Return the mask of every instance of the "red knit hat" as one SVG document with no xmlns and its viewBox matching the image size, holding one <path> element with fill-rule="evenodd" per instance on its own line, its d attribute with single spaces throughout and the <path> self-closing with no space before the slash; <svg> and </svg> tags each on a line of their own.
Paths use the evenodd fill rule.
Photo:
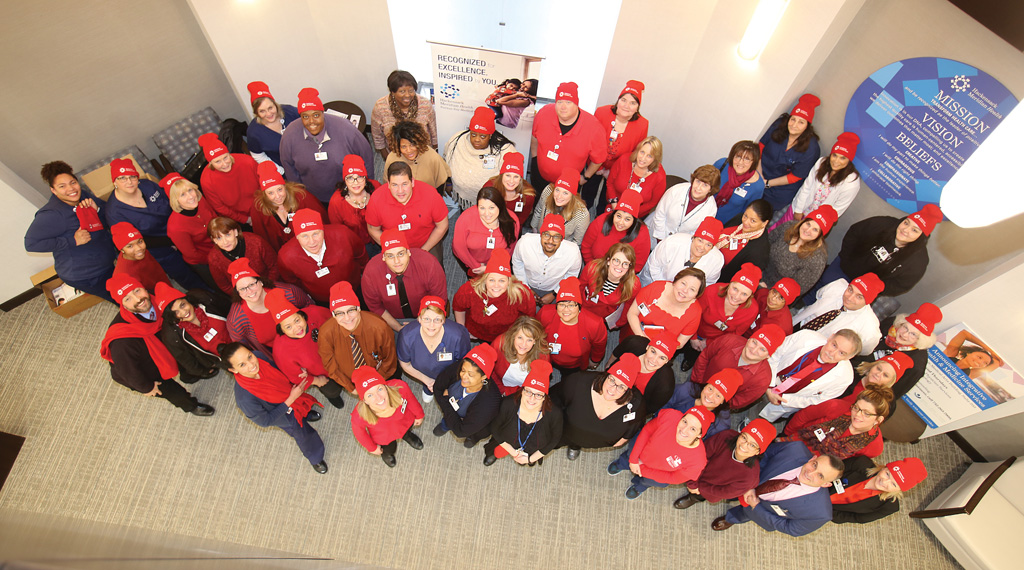
<svg viewBox="0 0 1024 570">
<path fill-rule="evenodd" d="M 324 109 L 321 99 L 319 97 L 319 92 L 313 88 L 303 88 L 298 95 L 298 112 L 301 114 L 308 111 L 318 110 L 323 111 Z"/>
<path fill-rule="evenodd" d="M 733 283 L 738 283 L 747 287 L 752 292 L 757 290 L 762 276 L 762 272 L 760 268 L 750 262 L 742 264 L 740 268 L 734 275 L 731 281 Z"/>
<path fill-rule="evenodd" d="M 126 273 L 119 273 L 114 275 L 106 281 L 106 289 L 115 301 L 120 305 L 124 297 L 134 290 L 143 286 L 139 280 L 132 276 Z"/>
<path fill-rule="evenodd" d="M 476 133 L 487 134 L 493 134 L 495 130 L 495 113 L 487 107 L 477 107 L 474 112 L 471 118 L 469 130 Z"/>
<path fill-rule="evenodd" d="M 477 346 L 470 350 L 465 358 L 473 362 L 483 371 L 485 376 L 489 377 L 493 370 L 497 358 L 497 354 L 495 350 L 491 345 L 485 343 Z"/>
<path fill-rule="evenodd" d="M 805 119 L 810 123 L 813 122 L 815 108 L 820 105 L 820 100 L 817 96 L 810 94 L 804 94 L 799 99 L 798 103 L 792 110 L 791 115 L 801 117 Z"/>
<path fill-rule="evenodd" d="M 552 365 L 548 361 L 537 359 L 530 364 L 530 369 L 523 384 L 523 388 L 530 388 L 548 395 L 550 383 L 550 378 L 552 371 Z"/>
<path fill-rule="evenodd" d="M 271 314 L 275 323 L 279 324 L 284 320 L 297 313 L 298 309 L 293 304 L 287 300 L 284 290 L 279 288 L 267 290 L 264 302 L 266 307 Z"/>
<path fill-rule="evenodd" d="M 733 368 L 726 368 L 711 376 L 707 384 L 715 386 L 723 396 L 727 403 L 743 383 L 743 379 L 739 371 Z"/>
<path fill-rule="evenodd" d="M 809 213 L 807 217 L 811 219 L 819 225 L 823 235 L 827 235 L 835 223 L 838 219 L 838 213 L 831 205 L 825 204 Z"/>
<path fill-rule="evenodd" d="M 323 229 L 323 223 L 321 214 L 312 209 L 304 208 L 294 213 L 291 223 L 295 235 L 299 235 L 303 233 Z"/>
<path fill-rule="evenodd" d="M 171 172 L 161 179 L 159 184 L 165 191 L 165 192 L 169 194 L 171 186 L 176 182 L 180 180 L 187 180 L 177 172 Z"/>
<path fill-rule="evenodd" d="M 831 153 L 835 154 L 839 154 L 844 156 L 851 160 L 855 158 L 857 147 L 860 141 L 859 137 L 855 133 L 849 132 L 845 132 L 840 134 L 832 148 Z"/>
<path fill-rule="evenodd" d="M 555 188 L 561 188 L 569 192 L 574 195 L 578 193 L 580 177 L 580 172 L 566 168 L 559 176 L 555 184 Z"/>
<path fill-rule="evenodd" d="M 363 399 L 367 391 L 374 387 L 385 383 L 385 379 L 377 370 L 369 366 L 365 365 L 357 368 L 353 371 L 351 377 L 356 389 L 359 398 Z"/>
<path fill-rule="evenodd" d="M 648 347 L 653 346 L 670 359 L 678 349 L 678 335 L 667 330 L 661 330 L 653 333 L 649 338 L 649 342 Z"/>
<path fill-rule="evenodd" d="M 580 292 L 580 283 L 577 277 L 571 276 L 562 280 L 558 285 L 559 289 L 556 299 L 556 303 L 566 301 L 574 302 L 578 304 L 582 304 L 582 296 Z"/>
<path fill-rule="evenodd" d="M 408 249 L 408 243 L 404 232 L 393 228 L 381 232 L 381 251 L 384 252 L 396 248 L 404 248 Z"/>
<path fill-rule="evenodd" d="M 213 133 L 205 133 L 198 138 L 198 143 L 202 149 L 204 157 L 208 162 L 228 153 L 229 151 L 223 142 L 219 139 L 217 134 Z"/>
<path fill-rule="evenodd" d="M 620 93 L 619 98 L 628 93 L 634 96 L 639 104 L 642 99 L 642 94 L 645 88 L 644 83 L 634 80 L 628 80 L 626 85 Z"/>
<path fill-rule="evenodd" d="M 330 305 L 330 310 L 333 311 L 340 307 L 349 306 L 360 306 L 359 298 L 357 297 L 351 284 L 346 281 L 339 281 L 332 286 L 329 291 Z"/>
<path fill-rule="evenodd" d="M 745 426 L 740 433 L 745 433 L 757 441 L 760 453 L 764 453 L 768 445 L 774 440 L 777 435 L 777 430 L 772 423 L 763 418 L 756 418 Z"/>
<path fill-rule="evenodd" d="M 364 161 L 360 155 L 350 154 L 344 157 L 342 162 L 343 170 L 343 177 L 346 177 L 350 175 L 367 176 L 367 173 Z"/>
<path fill-rule="evenodd" d="M 701 425 L 701 435 L 706 434 L 708 429 L 714 423 L 714 414 L 705 407 L 703 406 L 697 405 L 688 410 L 685 415 L 690 415 L 698 419 Z"/>
<path fill-rule="evenodd" d="M 751 338 L 757 339 L 767 350 L 770 357 L 779 348 L 785 339 L 786 335 L 782 328 L 774 324 L 770 323 L 762 326 L 754 332 Z"/>
<path fill-rule="evenodd" d="M 239 280 L 248 277 L 259 278 L 259 275 L 251 268 L 249 258 L 243 257 L 229 263 L 228 272 L 231 278 L 232 287 L 236 286 Z"/>
<path fill-rule="evenodd" d="M 162 314 L 166 308 L 177 299 L 186 298 L 184 293 L 162 281 L 158 281 L 155 286 L 154 298 L 158 313 Z"/>
<path fill-rule="evenodd" d="M 772 289 L 778 292 L 784 299 L 786 305 L 788 306 L 798 298 L 801 293 L 801 287 L 793 278 L 784 277 L 775 283 Z"/>
<path fill-rule="evenodd" d="M 431 295 L 422 296 L 417 314 L 422 314 L 423 311 L 429 307 L 437 308 L 447 318 L 447 312 L 445 307 L 446 301 L 439 297 Z"/>
<path fill-rule="evenodd" d="M 943 316 L 941 311 L 935 304 L 925 302 L 916 311 L 906 317 L 907 322 L 916 328 L 922 333 L 926 335 L 931 335 L 936 325 L 942 320 Z"/>
<path fill-rule="evenodd" d="M 575 82 L 566 82 L 559 84 L 557 89 L 555 98 L 556 102 L 563 100 L 569 101 L 578 106 L 579 105 L 578 86 Z"/>
<path fill-rule="evenodd" d="M 515 152 L 510 152 L 503 156 L 500 174 L 511 172 L 522 176 L 524 172 L 524 157 L 521 153 Z"/>
<path fill-rule="evenodd" d="M 285 181 L 278 171 L 276 164 L 272 161 L 268 160 L 258 164 L 257 171 L 261 190 L 265 191 L 270 188 L 285 184 Z"/>
<path fill-rule="evenodd" d="M 914 362 L 908 355 L 903 352 L 898 351 L 882 357 L 879 361 L 885 362 L 891 365 L 895 372 L 895 379 L 898 381 L 906 371 L 914 366 Z"/>
<path fill-rule="evenodd" d="M 503 248 L 498 248 L 493 250 L 487 263 L 485 269 L 484 274 L 493 273 L 504 275 L 507 277 L 512 277 L 511 266 L 511 256 L 507 250 Z"/>
<path fill-rule="evenodd" d="M 915 223 L 922 231 L 927 236 L 929 236 L 937 224 L 943 221 L 944 217 L 939 207 L 935 204 L 926 204 L 922 209 L 909 216 L 909 219 Z"/>
<path fill-rule="evenodd" d="M 269 90 L 267 84 L 261 81 L 253 81 L 248 84 L 247 88 L 250 94 L 250 103 L 254 103 L 257 99 L 265 97 L 272 100 L 274 99 Z"/>
<path fill-rule="evenodd" d="M 565 220 L 561 215 L 552 213 L 553 214 L 547 214 L 542 221 L 539 231 L 542 234 L 549 231 L 553 231 L 559 233 L 564 239 L 565 235 Z"/>
<path fill-rule="evenodd" d="M 118 222 L 110 228 L 111 235 L 115 246 L 119 251 L 124 249 L 130 243 L 143 237 L 137 228 L 129 222 Z"/>
<path fill-rule="evenodd" d="M 127 158 L 119 158 L 111 161 L 110 165 L 111 175 L 111 181 L 114 182 L 119 176 L 140 176 L 131 159 Z"/>
<path fill-rule="evenodd" d="M 885 285 L 877 275 L 873 273 L 868 273 L 854 279 L 852 283 L 863 295 L 867 304 L 872 303 L 882 291 L 884 291 Z"/>
<path fill-rule="evenodd" d="M 640 364 L 639 357 L 626 351 L 608 372 L 608 374 L 620 381 L 629 388 L 633 387 L 640 371 Z"/>
<path fill-rule="evenodd" d="M 921 460 L 915 457 L 909 457 L 904 459 L 891 462 L 886 465 L 892 475 L 894 480 L 901 490 L 905 492 L 908 491 L 926 478 L 928 474 L 926 468 Z"/>
<path fill-rule="evenodd" d="M 640 192 L 627 189 L 619 199 L 615 207 L 615 210 L 622 211 L 636 218 L 639 217 L 639 212 L 642 200 Z"/>
<path fill-rule="evenodd" d="M 713 244 L 717 243 L 723 231 L 723 223 L 712 216 L 707 216 L 698 226 L 692 237 L 705 239 Z"/>
</svg>

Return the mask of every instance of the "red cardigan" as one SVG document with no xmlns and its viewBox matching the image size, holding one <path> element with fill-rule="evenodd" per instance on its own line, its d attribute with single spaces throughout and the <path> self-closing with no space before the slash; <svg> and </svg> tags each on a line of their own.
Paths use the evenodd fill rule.
<svg viewBox="0 0 1024 570">
<path fill-rule="evenodd" d="M 547 334 L 548 344 L 558 346 L 558 351 L 552 346 L 551 362 L 562 367 L 586 370 L 590 361 L 602 362 L 605 352 L 608 334 L 603 319 L 583 309 L 575 325 L 565 325 L 558 316 L 555 304 L 548 304 L 541 308 L 537 317 Z"/>
<path fill-rule="evenodd" d="M 602 258 L 615 243 L 624 243 L 626 233 L 616 230 L 613 224 L 607 235 L 603 235 L 602 230 L 606 219 L 613 214 L 607 213 L 598 216 L 587 228 L 581 246 L 581 252 L 584 264 L 590 263 L 594 259 Z M 646 224 L 640 219 L 640 228 L 636 237 L 632 242 L 628 242 L 634 249 L 636 256 L 636 265 L 634 269 L 637 273 L 643 268 L 650 254 L 650 235 Z"/>
<path fill-rule="evenodd" d="M 278 255 L 279 267 L 282 279 L 301 287 L 319 303 L 325 305 L 329 303 L 331 286 L 342 280 L 347 281 L 355 287 L 359 286 L 362 272 L 368 260 L 364 245 L 353 232 L 343 225 L 326 225 L 323 230 L 326 249 L 321 266 L 303 250 L 298 240 L 289 241 L 281 249 Z M 323 267 L 329 270 L 327 274 L 316 275 Z"/>
<path fill-rule="evenodd" d="M 634 274 L 633 281 L 633 288 L 629 298 L 623 298 L 621 284 L 611 294 L 606 295 L 600 290 L 594 290 L 591 285 L 596 271 L 596 260 L 587 263 L 580 278 L 581 284 L 581 293 L 583 297 L 583 308 L 604 319 L 616 311 L 620 305 L 624 305 L 619 320 L 608 328 L 617 328 L 626 325 L 626 313 L 642 287 L 638 278 Z"/>
<path fill-rule="evenodd" d="M 280 274 L 277 265 L 277 254 L 263 238 L 250 232 L 241 232 L 241 238 L 245 244 L 245 256 L 250 262 L 250 266 L 257 274 L 272 281 L 279 281 Z M 228 268 L 231 262 L 219 248 L 215 247 L 208 253 L 208 264 L 214 280 L 220 289 L 230 296 L 235 290 L 231 283 Z"/>
<path fill-rule="evenodd" d="M 368 232 L 365 216 L 366 210 L 353 207 L 342 195 L 340 191 L 335 191 L 330 200 L 328 207 L 327 215 L 331 224 L 344 225 L 351 229 L 364 243 L 369 243 L 371 239 Z M 378 181 L 368 178 L 366 182 L 372 188 L 370 194 L 382 185 Z"/>
<path fill-rule="evenodd" d="M 209 222 L 218 216 L 206 199 L 200 199 L 194 216 L 190 216 L 177 212 L 172 212 L 169 217 L 167 225 L 167 234 L 188 264 L 193 265 L 207 265 L 210 250 L 215 247 L 212 241 L 208 236 L 206 228 Z"/>
<path fill-rule="evenodd" d="M 708 342 L 705 350 L 700 353 L 691 372 L 690 381 L 699 384 L 705 384 L 713 375 L 726 368 L 736 368 L 743 378 L 742 384 L 729 402 L 730 409 L 742 409 L 759 400 L 766 392 L 771 382 L 773 375 L 767 359 L 754 364 L 738 367 L 738 360 L 748 339 L 736 334 L 725 334 Z"/>
<path fill-rule="evenodd" d="M 630 152 L 622 156 L 612 165 L 607 178 L 606 193 L 608 203 L 618 199 L 634 185 L 639 188 L 641 196 L 640 216 L 644 217 L 654 210 L 666 191 L 667 178 L 663 164 L 659 169 L 643 179 L 632 173 L 633 165 Z"/>
<path fill-rule="evenodd" d="M 247 223 L 255 194 L 260 188 L 257 170 L 257 163 L 251 156 L 244 154 L 232 153 L 235 162 L 231 170 L 225 173 L 208 166 L 203 171 L 201 178 L 201 185 L 204 196 L 219 215 L 228 217 L 240 223 Z"/>
<path fill-rule="evenodd" d="M 728 333 L 742 334 L 749 330 L 750 325 L 756 320 L 759 311 L 757 303 L 751 298 L 749 306 L 740 305 L 730 316 L 725 316 L 725 298 L 718 296 L 720 292 L 729 287 L 730 283 L 717 283 L 707 287 L 704 292 L 698 300 L 701 306 L 701 320 L 697 330 L 697 336 L 707 340 L 713 339 Z M 726 330 L 719 329 L 715 323 L 722 323 Z"/>
<path fill-rule="evenodd" d="M 280 222 L 275 213 L 265 214 L 254 202 L 250 210 L 254 232 L 265 240 L 275 252 L 279 251 L 283 245 L 294 237 L 290 225 L 285 225 Z M 310 192 L 306 191 L 300 199 L 296 211 L 300 209 L 311 209 L 320 214 L 322 218 L 326 219 L 328 215 L 320 201 Z"/>
</svg>

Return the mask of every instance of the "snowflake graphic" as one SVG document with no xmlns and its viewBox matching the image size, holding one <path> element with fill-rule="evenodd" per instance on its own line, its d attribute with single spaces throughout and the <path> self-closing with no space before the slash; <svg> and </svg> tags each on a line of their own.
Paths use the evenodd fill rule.
<svg viewBox="0 0 1024 570">
<path fill-rule="evenodd" d="M 450 99 L 456 99 L 459 95 L 459 89 L 452 84 L 447 83 L 442 85 L 439 91 L 445 98 Z"/>
<path fill-rule="evenodd" d="M 951 88 L 958 92 L 965 92 L 970 86 L 970 80 L 963 75 L 956 75 L 951 79 L 950 84 Z"/>
</svg>

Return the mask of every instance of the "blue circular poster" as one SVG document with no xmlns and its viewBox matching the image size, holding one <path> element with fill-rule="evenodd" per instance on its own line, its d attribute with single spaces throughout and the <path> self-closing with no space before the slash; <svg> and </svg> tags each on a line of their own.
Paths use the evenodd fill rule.
<svg viewBox="0 0 1024 570">
<path fill-rule="evenodd" d="M 949 59 L 923 57 L 902 60 L 879 69 L 860 85 L 851 99 L 845 115 L 845 130 L 856 133 L 861 139 L 854 162 L 865 184 L 889 204 L 905 212 L 915 212 L 927 203 L 938 204 L 943 187 L 1018 102 L 1012 93 L 993 77 L 969 65 Z"/>
</svg>

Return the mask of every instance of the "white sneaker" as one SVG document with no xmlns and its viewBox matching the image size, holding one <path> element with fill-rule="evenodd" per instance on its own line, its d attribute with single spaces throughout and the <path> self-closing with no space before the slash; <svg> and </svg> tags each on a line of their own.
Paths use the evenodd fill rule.
<svg viewBox="0 0 1024 570">
<path fill-rule="evenodd" d="M 424 392 L 422 395 L 423 397 L 422 399 L 424 404 L 428 404 L 432 402 L 434 399 L 434 395 L 432 394 L 428 394 Z"/>
</svg>

